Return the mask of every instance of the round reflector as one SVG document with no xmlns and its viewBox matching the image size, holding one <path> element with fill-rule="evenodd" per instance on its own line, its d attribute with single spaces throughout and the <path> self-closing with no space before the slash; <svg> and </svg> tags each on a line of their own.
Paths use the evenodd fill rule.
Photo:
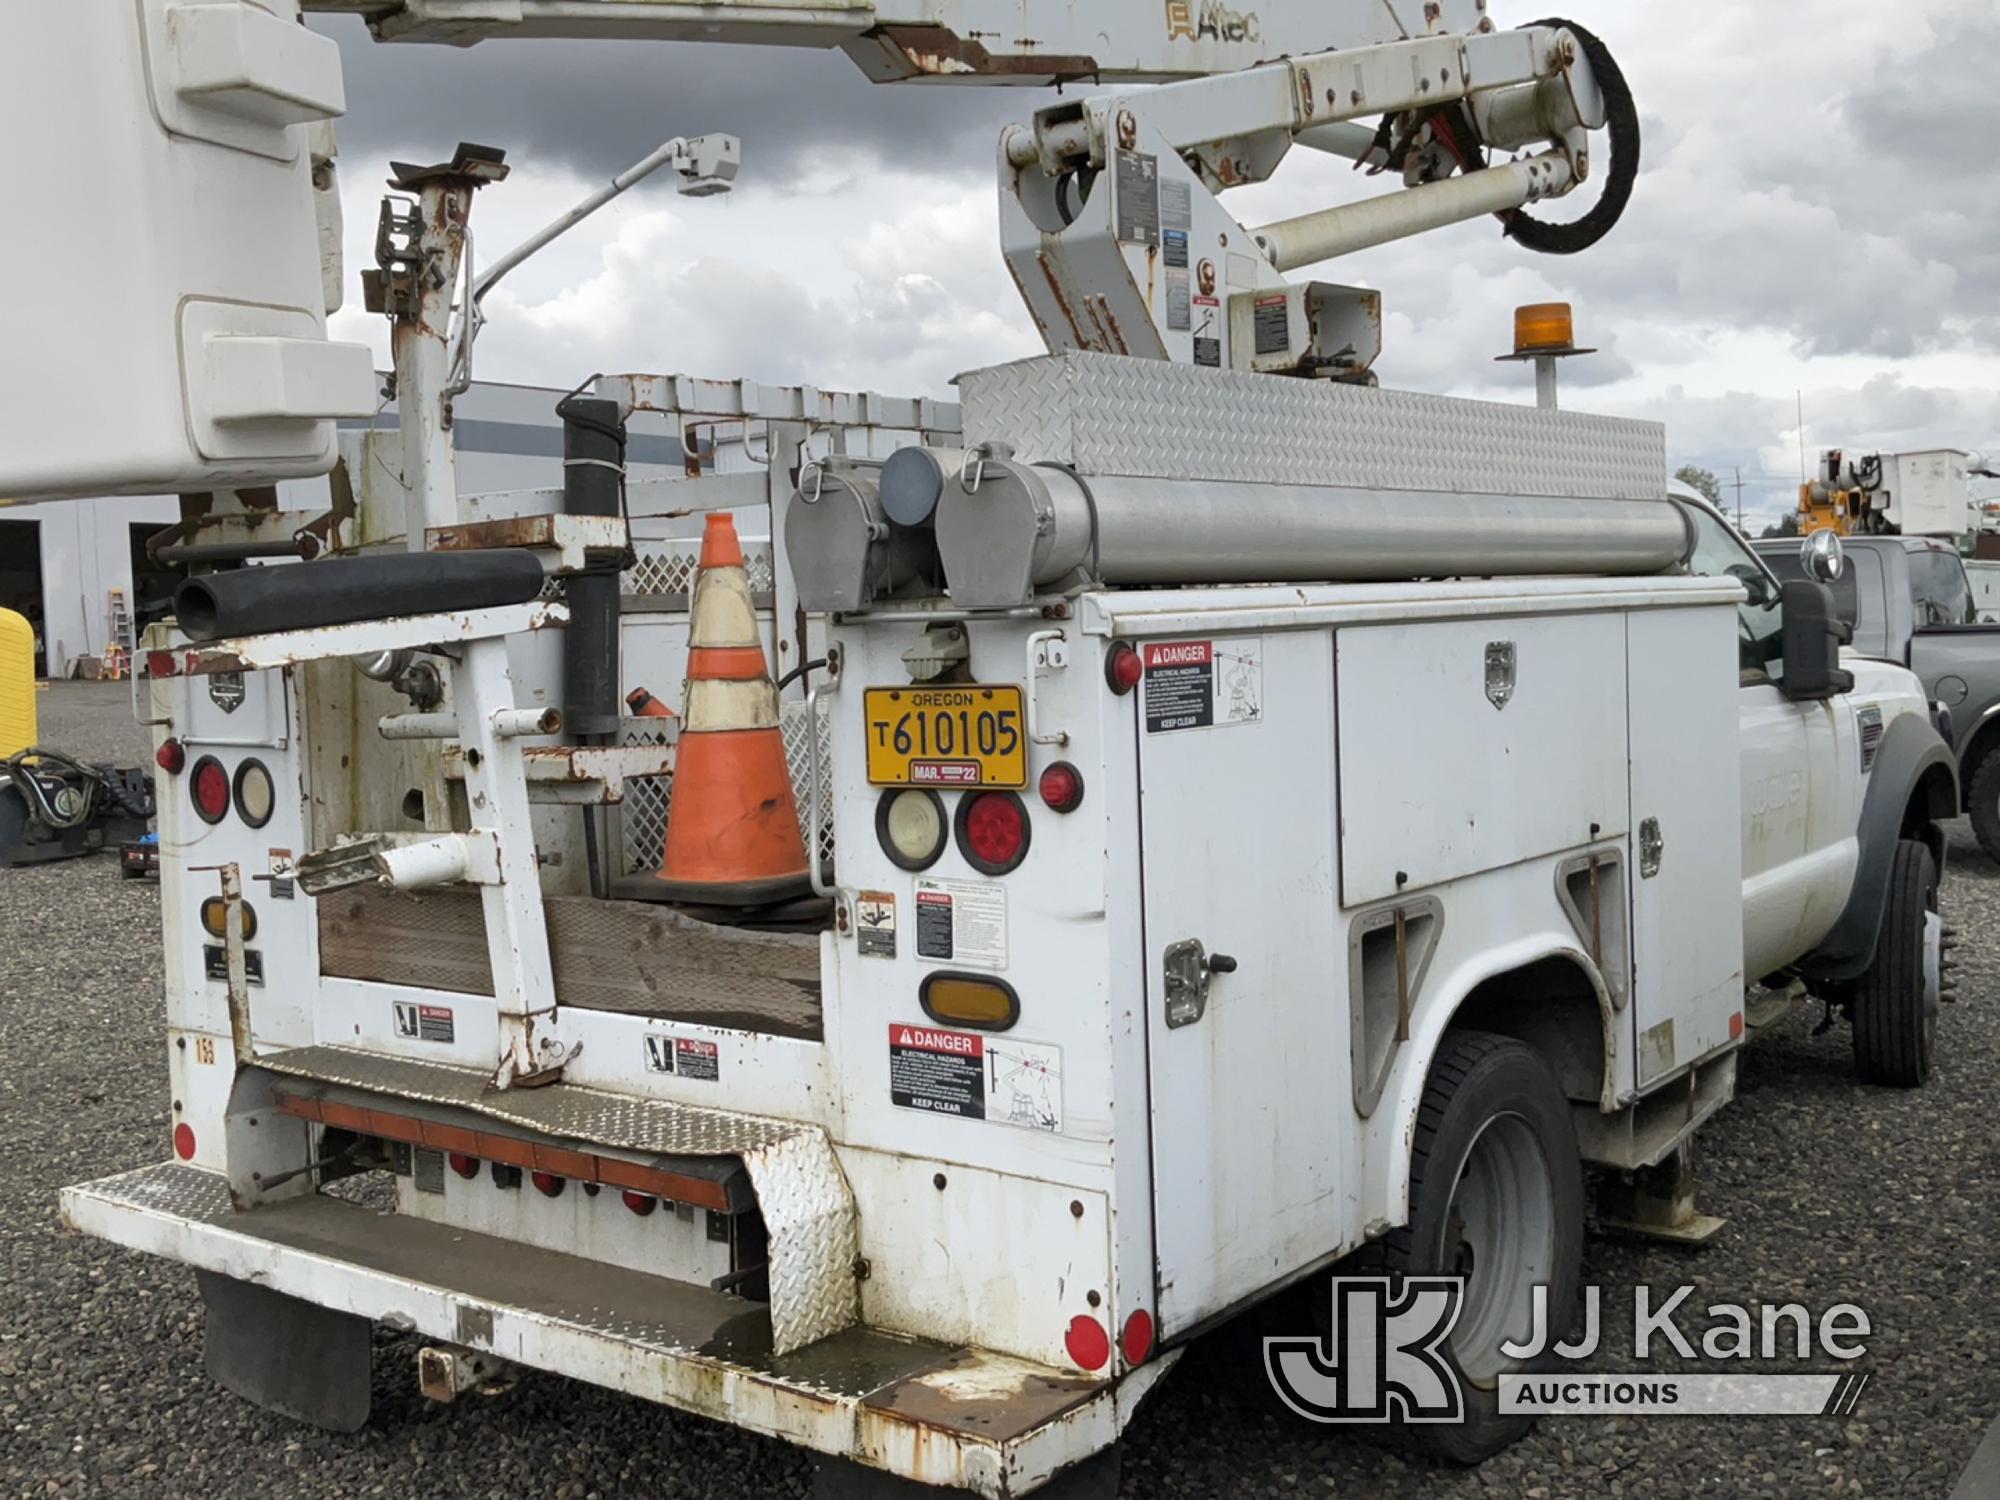
<svg viewBox="0 0 2000 1500">
<path fill-rule="evenodd" d="M 480 1171 L 480 1160 L 471 1155 L 461 1152 L 451 1152 L 446 1159 L 454 1172 L 463 1179 L 469 1180 L 478 1176 Z"/>
<path fill-rule="evenodd" d="M 955 822 L 957 839 L 961 853 L 974 868 L 990 876 L 1005 875 L 1020 866 L 1030 844 L 1030 825 L 1025 804 L 1013 792 L 986 792 L 966 796 L 959 804 Z"/>
<path fill-rule="evenodd" d="M 1154 1325 L 1150 1312 L 1140 1309 L 1132 1313 L 1126 1321 L 1121 1338 L 1121 1351 L 1127 1365 L 1136 1367 L 1144 1362 L 1151 1352 L 1154 1339 Z"/>
<path fill-rule="evenodd" d="M 197 814 L 203 821 L 211 825 L 220 823 L 229 811 L 231 796 L 230 779 L 220 762 L 211 756 L 205 756 L 196 762 L 190 782 L 192 803 Z"/>
<path fill-rule="evenodd" d="M 552 1198 L 559 1196 L 563 1192 L 567 1179 L 549 1172 L 536 1170 L 531 1173 L 531 1179 L 536 1189 L 546 1196 Z"/>
<path fill-rule="evenodd" d="M 270 773 L 260 761 L 248 758 L 239 767 L 234 778 L 233 799 L 238 815 L 250 828 L 261 828 L 270 821 L 275 807 L 275 791 Z"/>
<path fill-rule="evenodd" d="M 177 1125 L 172 1134 L 173 1147 L 176 1154 L 182 1160 L 192 1160 L 196 1151 L 196 1138 L 191 1126 L 183 1122 Z"/>
<path fill-rule="evenodd" d="M 184 769 L 186 762 L 186 753 L 184 745 L 178 740 L 170 738 L 162 742 L 155 754 L 155 760 L 160 769 L 170 774 L 178 774 Z"/>
<path fill-rule="evenodd" d="M 1038 780 L 1038 791 L 1043 802 L 1055 812 L 1065 814 L 1072 812 L 1081 805 L 1084 794 L 1083 780 L 1079 771 L 1068 762 L 1057 762 L 1046 768 Z"/>
<path fill-rule="evenodd" d="M 947 839 L 947 820 L 942 801 L 935 792 L 917 787 L 886 790 L 878 803 L 876 822 L 877 839 L 886 855 L 900 868 L 914 872 L 929 869 L 943 853 Z"/>
<path fill-rule="evenodd" d="M 1109 1361 L 1111 1349 L 1110 1338 L 1103 1325 L 1092 1316 L 1078 1314 L 1069 1324 L 1065 1338 L 1066 1349 L 1073 1361 L 1084 1370 L 1095 1371 L 1103 1368 Z"/>
<path fill-rule="evenodd" d="M 626 1207 L 633 1213 L 642 1217 L 649 1215 L 656 1209 L 659 1200 L 651 1195 L 628 1189 L 622 1192 L 621 1197 Z"/>
</svg>

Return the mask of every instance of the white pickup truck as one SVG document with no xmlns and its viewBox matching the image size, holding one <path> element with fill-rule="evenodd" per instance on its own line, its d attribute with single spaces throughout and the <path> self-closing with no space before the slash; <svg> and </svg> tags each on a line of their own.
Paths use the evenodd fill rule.
<svg viewBox="0 0 2000 1500">
<path fill-rule="evenodd" d="M 1915 1087 L 1930 1073 L 1945 957 L 1937 893 L 1946 855 L 1940 823 L 1957 815 L 1957 771 L 1920 680 L 1904 667 L 1847 652 L 1833 681 L 1805 683 L 1788 673 L 1783 648 L 1787 610 L 1821 607 L 1809 597 L 1817 585 L 1782 584 L 1718 512 L 1700 500 L 1680 495 L 1698 537 L 1689 567 L 1698 574 L 1737 577 L 1748 595 L 1739 612 L 1745 976 L 1779 989 L 1797 979 L 1850 1019 L 1858 1070 L 1868 1082 Z M 1844 565 L 1838 541 L 1828 532 L 1803 545 L 1809 577 L 1832 579 Z"/>
</svg>

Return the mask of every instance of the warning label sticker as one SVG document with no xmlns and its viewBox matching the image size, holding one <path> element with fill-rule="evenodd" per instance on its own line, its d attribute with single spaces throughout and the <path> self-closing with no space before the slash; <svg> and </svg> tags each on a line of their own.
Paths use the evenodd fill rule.
<svg viewBox="0 0 2000 1500">
<path fill-rule="evenodd" d="M 1263 714 L 1262 638 L 1149 643 L 1143 648 L 1146 732 L 1156 733 L 1258 722 Z"/>
<path fill-rule="evenodd" d="M 893 1105 L 925 1112 L 988 1121 L 1052 1133 L 1062 1130 L 1061 1053 L 1056 1047 L 896 1022 L 889 1029 L 891 1095 Z"/>
<path fill-rule="evenodd" d="M 645 1065 L 648 1071 L 707 1081 L 718 1081 L 720 1072 L 720 1052 L 718 1044 L 691 1038 L 676 1037 L 669 1034 L 653 1033 L 644 1037 Z"/>
<path fill-rule="evenodd" d="M 1122 243 L 1135 243 L 1155 247 L 1160 245 L 1161 205 L 1158 163 L 1156 156 L 1121 149 L 1116 154 L 1114 178 L 1117 208 L 1117 239 Z"/>
<path fill-rule="evenodd" d="M 1169 269 L 1166 274 L 1167 322 L 1168 331 L 1190 331 L 1192 327 L 1190 277 L 1186 270 Z"/>
<path fill-rule="evenodd" d="M 1193 354 L 1195 364 L 1201 367 L 1220 368 L 1222 351 L 1219 322 L 1220 318 L 1220 299 L 1212 295 L 1195 295 L 1191 300 L 1190 319 L 1194 326 Z M 1204 271 L 1209 266 L 1204 261 Z"/>
<path fill-rule="evenodd" d="M 677 1038 L 674 1043 L 675 1071 L 678 1076 L 716 1082 L 719 1078 L 719 1045 L 689 1038 Z"/>
<path fill-rule="evenodd" d="M 915 883 L 916 956 L 999 971 L 1007 966 L 1007 920 L 1004 888 L 998 884 L 918 879 Z"/>
<path fill-rule="evenodd" d="M 454 1012 L 448 1007 L 397 1001 L 394 1005 L 395 1034 L 400 1038 L 451 1045 L 455 1040 Z"/>
<path fill-rule="evenodd" d="M 1256 353 L 1261 356 L 1287 353 L 1290 347 L 1290 325 L 1289 296 L 1284 293 L 1257 297 L 1254 309 L 1254 336 Z"/>
<path fill-rule="evenodd" d="M 861 891 L 856 898 L 856 927 L 857 947 L 860 955 L 894 959 L 896 955 L 896 901 L 894 893 L 881 891 Z"/>
</svg>

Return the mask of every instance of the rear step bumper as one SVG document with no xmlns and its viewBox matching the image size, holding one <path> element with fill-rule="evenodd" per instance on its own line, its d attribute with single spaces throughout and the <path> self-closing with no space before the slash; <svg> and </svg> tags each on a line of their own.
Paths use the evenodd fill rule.
<svg viewBox="0 0 2000 1500">
<path fill-rule="evenodd" d="M 788 1355 L 772 1354 L 768 1321 L 750 1305 L 709 1289 L 314 1195 L 238 1213 L 221 1174 L 170 1162 L 63 1190 L 62 1216 L 81 1232 L 375 1321 L 392 1320 L 427 1337 L 619 1391 L 929 1484 L 959 1487 L 998 1500 L 1021 1495 L 1115 1442 L 1139 1401 L 1175 1360 L 1170 1353 L 1111 1385 L 974 1348 L 906 1338 L 855 1326 Z"/>
</svg>

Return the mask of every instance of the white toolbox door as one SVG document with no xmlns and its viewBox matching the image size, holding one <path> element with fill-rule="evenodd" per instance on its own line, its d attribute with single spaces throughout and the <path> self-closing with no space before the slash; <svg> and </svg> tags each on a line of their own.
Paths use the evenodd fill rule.
<svg viewBox="0 0 2000 1500">
<path fill-rule="evenodd" d="M 1140 713 L 1144 908 L 1159 1317 L 1163 1334 L 1173 1335 L 1339 1244 L 1353 1130 L 1344 965 L 1336 941 L 1333 663 L 1330 632 L 1145 644 L 1150 666 Z M 1195 942 L 1236 960 L 1236 971 L 1213 976 L 1200 1019 L 1169 1023 L 1165 962 L 1170 946 Z"/>
<path fill-rule="evenodd" d="M 1742 841 L 1739 836 L 1740 783 L 1736 775 L 1739 691 L 1734 609 L 1715 607 L 1634 612 L 1628 622 L 1633 848 L 1634 983 L 1632 1013 L 1638 1090 L 1642 1093 L 1731 1040 L 1731 1019 L 1743 1009 Z M 1657 869 L 1647 850 L 1657 830 Z"/>
</svg>

